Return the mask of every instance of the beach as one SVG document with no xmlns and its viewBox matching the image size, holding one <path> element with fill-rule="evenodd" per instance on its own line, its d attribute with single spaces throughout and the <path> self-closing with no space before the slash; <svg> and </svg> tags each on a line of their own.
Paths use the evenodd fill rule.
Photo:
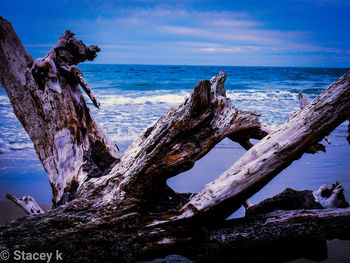
<svg viewBox="0 0 350 263">
<path fill-rule="evenodd" d="M 306 94 L 310 100 L 314 98 L 325 88 L 347 71 L 347 69 L 321 68 L 301 68 L 190 66 L 130 65 L 88 65 L 81 65 L 85 78 L 102 104 L 99 110 L 94 107 L 89 98 L 85 97 L 93 116 L 123 152 L 141 132 L 167 112 L 170 108 L 175 108 L 189 96 L 197 82 L 202 79 L 209 79 L 221 70 L 225 70 L 227 74 L 225 85 L 227 95 L 238 109 L 243 110 L 255 111 L 261 114 L 260 119 L 265 125 L 275 128 L 284 123 L 292 112 L 299 110 L 298 93 Z M 51 203 L 51 191 L 46 174 L 36 155 L 31 141 L 14 114 L 11 105 L 4 89 L 0 87 L 0 160 L 0 199 L 4 199 L 7 191 L 19 196 L 32 195 L 39 203 Z M 314 155 L 306 154 L 281 173 L 261 191 L 251 198 L 254 203 L 274 195 L 289 187 L 299 190 L 304 189 L 316 190 L 325 183 L 331 184 L 338 180 L 344 186 L 346 199 L 350 199 L 350 174 L 349 170 L 350 156 L 346 139 L 348 122 L 343 122 L 329 137 L 330 145 L 324 141 L 327 152 Z M 179 192 L 197 192 L 207 183 L 217 177 L 234 163 L 245 151 L 241 146 L 225 138 L 206 156 L 197 162 L 193 169 L 169 180 L 169 184 Z"/>
<path fill-rule="evenodd" d="M 108 133 L 123 152 L 140 133 L 170 109 L 183 101 L 185 97 L 189 96 L 198 80 L 211 77 L 220 71 L 222 67 L 123 65 L 82 65 L 85 77 L 101 102 L 101 110 L 95 109 L 87 98 L 88 104 L 96 120 Z M 257 67 L 223 67 L 228 75 L 226 83 L 227 95 L 239 109 L 259 112 L 261 121 L 272 127 L 277 127 L 287 120 L 292 112 L 299 110 L 298 92 L 302 92 L 312 99 L 325 88 L 344 73 L 346 69 L 275 68 Z M 7 223 L 16 218 L 25 215 L 21 209 L 5 200 L 5 195 L 8 191 L 16 196 L 31 195 L 48 210 L 51 199 L 51 189 L 45 172 L 26 133 L 12 112 L 12 108 L 3 88 L 0 86 L 0 118 L 3 124 L 0 128 L 0 224 Z M 345 122 L 329 135 L 330 146 L 324 141 L 327 153 L 305 154 L 277 176 L 264 188 L 249 199 L 254 204 L 280 193 L 287 187 L 299 190 L 317 190 L 321 185 L 338 181 L 345 187 L 345 199 L 350 200 L 350 163 L 349 146 L 346 140 L 348 122 Z M 194 168 L 168 180 L 168 184 L 176 191 L 196 193 L 205 185 L 221 174 L 246 152 L 242 147 L 228 139 L 224 139 L 204 157 L 195 164 Z M 347 249 L 349 242 L 331 241 L 328 246 L 329 256 L 328 262 L 341 262 L 336 260 L 350 259 Z M 244 216 L 244 209 L 242 207 L 229 218 Z"/>
<path fill-rule="evenodd" d="M 5 225 L 18 218 L 22 217 L 27 216 L 27 215 L 24 210 L 12 202 L 7 200 L 0 200 L 0 225 Z M 45 211 L 47 211 L 51 209 L 51 205 L 49 204 L 39 204 L 41 208 Z"/>
</svg>

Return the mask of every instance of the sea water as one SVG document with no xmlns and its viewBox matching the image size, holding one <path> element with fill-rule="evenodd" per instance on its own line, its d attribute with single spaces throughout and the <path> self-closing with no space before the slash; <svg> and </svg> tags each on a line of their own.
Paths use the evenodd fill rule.
<svg viewBox="0 0 350 263">
<path fill-rule="evenodd" d="M 82 69 L 85 78 L 101 103 L 100 110 L 96 109 L 85 95 L 86 100 L 96 120 L 123 151 L 141 132 L 164 114 L 172 107 L 176 107 L 188 97 L 199 80 L 209 79 L 223 70 L 228 74 L 225 84 L 227 95 L 239 109 L 260 112 L 262 122 L 275 128 L 284 123 L 292 112 L 299 110 L 298 93 L 305 93 L 311 100 L 329 85 L 349 70 L 347 69 L 322 68 L 256 67 L 199 66 L 128 65 L 101 65 L 89 64 L 78 66 Z M 19 196 L 30 194 L 42 203 L 50 203 L 51 191 L 46 174 L 34 151 L 31 141 L 14 114 L 4 88 L 0 86 L 0 199 L 4 199 L 7 191 Z M 314 155 L 305 154 L 279 175 L 261 191 L 251 198 L 254 203 L 280 192 L 287 187 L 316 190 L 321 184 L 339 181 L 346 187 L 346 198 L 350 200 L 350 161 L 349 146 L 346 141 L 347 131 L 347 121 L 330 134 L 331 145 L 327 145 L 327 152 Z M 170 186 L 181 192 L 196 192 L 231 166 L 246 151 L 237 144 L 226 139 L 221 142 L 206 156 L 197 163 L 193 169 L 169 180 Z"/>
</svg>

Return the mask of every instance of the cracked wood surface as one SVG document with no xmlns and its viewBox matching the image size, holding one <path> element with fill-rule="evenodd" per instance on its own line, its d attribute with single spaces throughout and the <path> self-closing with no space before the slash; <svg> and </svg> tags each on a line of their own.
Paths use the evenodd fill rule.
<svg viewBox="0 0 350 263">
<path fill-rule="evenodd" d="M 10 23 L 0 16 L 0 80 L 7 93 L 14 108 L 14 112 L 32 140 L 35 150 L 49 177 L 53 195 L 53 205 L 59 205 L 73 199 L 76 192 L 83 182 L 93 176 L 99 176 L 115 162 L 119 156 L 117 148 L 94 120 L 85 102 L 81 91 L 78 85 L 81 81 L 81 73 L 75 64 L 88 60 L 93 60 L 99 50 L 96 46 L 85 46 L 81 41 L 76 39 L 70 31 L 66 31 L 60 38 L 57 43 L 44 58 L 40 58 L 34 61 L 24 48 Z M 94 96 L 88 93 L 90 97 L 94 102 Z"/>
<path fill-rule="evenodd" d="M 225 218 L 240 207 L 243 202 L 266 185 L 275 176 L 294 161 L 300 158 L 307 149 L 321 140 L 339 125 L 347 119 L 350 113 L 350 73 L 347 73 L 330 86 L 319 95 L 310 103 L 301 110 L 293 115 L 282 125 L 276 130 L 265 137 L 245 154 L 230 168 L 218 178 L 208 184 L 181 209 L 181 214 L 171 218 L 170 220 L 174 220 L 198 216 L 214 218 L 220 217 Z"/>
<path fill-rule="evenodd" d="M 119 163 L 115 165 L 108 175 L 98 178 L 94 178 L 85 184 L 86 189 L 96 189 L 89 192 L 83 188 L 77 195 L 90 198 L 96 195 L 101 196 L 101 200 L 107 202 L 132 198 L 145 199 L 164 188 L 167 179 L 193 167 L 196 161 L 205 155 L 218 143 L 227 136 L 231 138 L 239 138 L 244 132 L 246 137 L 254 137 L 254 134 L 268 134 L 261 130 L 262 126 L 258 118 L 258 113 L 241 111 L 233 105 L 230 99 L 226 98 L 224 84 L 227 75 L 223 72 L 210 80 L 199 81 L 192 95 L 176 108 L 171 109 L 153 125 L 149 127 L 135 140 L 121 157 Z"/>
<path fill-rule="evenodd" d="M 22 208 L 28 215 L 44 213 L 44 211 L 35 200 L 33 197 L 29 196 L 23 196 L 22 198 L 18 198 L 14 196 L 11 194 L 7 193 L 6 196 L 7 198 L 13 202 L 18 206 Z"/>
</svg>

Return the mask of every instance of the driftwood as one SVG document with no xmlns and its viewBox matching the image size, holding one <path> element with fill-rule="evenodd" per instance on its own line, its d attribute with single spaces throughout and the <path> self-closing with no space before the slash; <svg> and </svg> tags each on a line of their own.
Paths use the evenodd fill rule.
<svg viewBox="0 0 350 263">
<path fill-rule="evenodd" d="M 44 213 L 44 211 L 37 203 L 33 197 L 29 196 L 24 196 L 21 198 L 17 198 L 11 194 L 7 193 L 6 196 L 6 197 L 20 207 L 25 210 L 25 211 L 28 215 Z"/>
<path fill-rule="evenodd" d="M 310 149 L 306 152 L 314 154 L 320 151 L 326 152 L 326 149 L 324 145 L 320 143 L 318 143 L 309 148 Z M 306 95 L 304 94 L 299 93 L 298 96 L 299 101 L 300 105 L 300 109 L 302 109 L 306 107 L 309 103 L 309 101 Z M 331 144 L 330 139 L 329 141 L 328 136 L 324 137 L 325 141 L 329 144 Z"/>
<path fill-rule="evenodd" d="M 86 60 L 93 60 L 99 50 L 96 46 L 86 47 L 81 41 L 74 39 L 71 31 L 66 31 L 59 40 L 56 46 L 52 48 L 44 58 L 34 61 L 26 51 L 18 38 L 15 34 L 11 25 L 5 20 L 1 18 L 1 29 L 0 80 L 6 91 L 14 108 L 14 112 L 32 140 L 39 158 L 48 174 L 53 194 L 53 206 L 64 203 L 72 199 L 75 192 L 81 183 L 93 176 L 97 176 L 107 171 L 118 159 L 119 154 L 116 146 L 105 134 L 94 120 L 85 102 L 78 85 L 83 83 L 80 71 L 75 65 Z M 85 84 L 83 85 L 94 102 L 98 105 L 94 97 Z"/>
<path fill-rule="evenodd" d="M 281 193 L 277 195 L 272 198 L 268 198 L 256 205 L 252 205 L 248 207 L 246 212 L 246 216 L 250 216 L 254 215 L 267 213 L 272 212 L 276 210 L 286 210 L 309 209 L 338 208 L 346 208 L 350 206 L 345 199 L 343 192 L 344 190 L 342 186 L 337 182 L 332 185 L 331 189 L 328 189 L 326 185 L 321 186 L 318 190 L 313 192 L 309 190 L 297 191 L 293 189 L 289 188 L 286 189 Z"/>
<path fill-rule="evenodd" d="M 238 252 L 256 248 L 262 250 L 265 244 L 277 244 L 291 237 L 297 243 L 301 240 L 320 240 L 336 238 L 350 238 L 350 229 L 342 225 L 350 219 L 350 209 L 340 209 L 300 211 L 285 211 L 225 222 L 226 218 L 281 171 L 317 143 L 350 116 L 350 73 L 346 74 L 320 94 L 317 98 L 292 115 L 287 122 L 274 131 L 259 122 L 258 113 L 238 110 L 226 96 L 224 84 L 227 75 L 223 72 L 209 80 L 199 81 L 190 97 L 177 107 L 171 109 L 153 125 L 147 128 L 122 155 L 118 148 L 95 122 L 84 100 L 80 87 L 86 92 L 96 107 L 100 106 L 76 65 L 87 60 L 93 60 L 99 50 L 97 46 L 86 46 L 69 31 L 65 32 L 45 57 L 34 61 L 24 48 L 9 22 L 0 16 L 0 80 L 10 99 L 16 115 L 30 136 L 38 156 L 48 174 L 52 188 L 54 209 L 48 212 L 19 219 L 6 226 L 0 227 L 0 247 L 11 250 L 18 249 L 25 251 L 60 251 L 67 262 L 91 261 L 124 262 L 164 256 L 170 253 L 181 254 L 197 261 L 206 261 L 234 251 Z M 227 171 L 196 194 L 183 194 L 174 192 L 166 183 L 167 179 L 189 169 L 225 137 L 237 142 L 248 151 Z M 255 146 L 249 142 L 252 138 L 261 140 Z"/>
</svg>

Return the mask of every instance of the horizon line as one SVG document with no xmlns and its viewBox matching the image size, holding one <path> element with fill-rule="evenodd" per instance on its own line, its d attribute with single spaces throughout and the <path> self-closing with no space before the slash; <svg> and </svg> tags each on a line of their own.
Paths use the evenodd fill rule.
<svg viewBox="0 0 350 263">
<path fill-rule="evenodd" d="M 136 63 L 98 63 L 90 62 L 84 63 L 84 62 L 80 65 L 129 65 L 150 66 L 187 66 L 208 67 L 249 67 L 270 68 L 305 68 L 326 69 L 349 69 L 350 71 L 350 66 L 348 67 L 325 66 L 266 66 L 258 65 L 260 66 L 250 65 L 211 65 L 191 64 L 156 64 Z"/>
</svg>

